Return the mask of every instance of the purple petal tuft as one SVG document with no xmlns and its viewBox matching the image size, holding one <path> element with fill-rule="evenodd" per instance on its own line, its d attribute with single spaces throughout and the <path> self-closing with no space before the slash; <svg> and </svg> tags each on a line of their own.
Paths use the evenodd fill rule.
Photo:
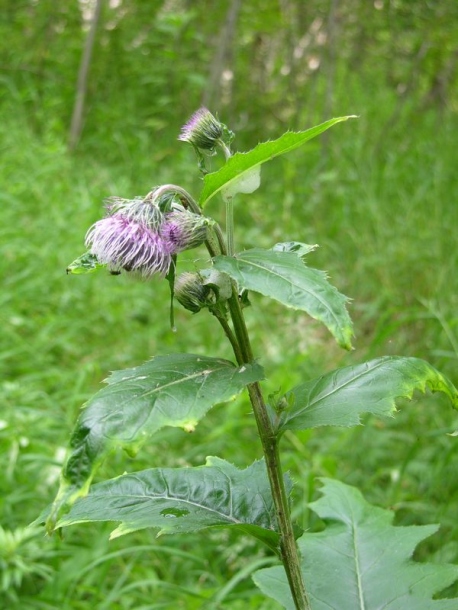
<svg viewBox="0 0 458 610">
<path fill-rule="evenodd" d="M 171 251 L 164 239 L 155 231 L 143 223 L 119 213 L 115 213 L 95 223 L 89 230 L 86 236 L 86 244 L 102 264 L 107 264 L 110 270 L 117 271 L 121 269 L 140 272 L 143 276 L 148 277 L 156 273 L 163 276 L 168 272 L 171 262 Z"/>
</svg>

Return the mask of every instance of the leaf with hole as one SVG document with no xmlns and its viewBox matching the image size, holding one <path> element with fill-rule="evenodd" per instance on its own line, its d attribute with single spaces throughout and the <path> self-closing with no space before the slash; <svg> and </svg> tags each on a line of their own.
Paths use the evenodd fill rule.
<svg viewBox="0 0 458 610">
<path fill-rule="evenodd" d="M 210 527 L 230 527 L 255 537 L 277 552 L 279 538 L 276 529 L 276 515 L 264 461 L 258 461 L 242 471 L 220 458 L 208 457 L 205 466 L 185 468 L 155 468 L 123 475 L 114 479 L 93 485 L 88 495 L 77 500 L 68 513 L 58 521 L 57 527 L 65 527 L 76 523 L 99 521 L 119 522 L 121 524 L 111 533 L 111 539 L 144 528 L 158 528 L 161 535 L 184 532 L 193 532 Z M 287 477 L 286 484 L 289 493 L 292 484 Z"/>
<path fill-rule="evenodd" d="M 263 368 L 255 363 L 237 367 L 227 360 L 197 356 L 190 354 L 176 354 L 167 356 L 159 356 L 138 367 L 112 373 L 106 381 L 108 385 L 97 393 L 85 406 L 78 420 L 70 442 L 71 452 L 62 472 L 61 484 L 47 528 L 52 529 L 57 516 L 78 497 L 85 494 L 97 469 L 107 454 L 119 446 L 135 454 L 149 437 L 164 426 L 180 427 L 191 433 L 199 421 L 212 406 L 230 399 L 238 393 L 248 384 L 263 379 Z"/>
</svg>

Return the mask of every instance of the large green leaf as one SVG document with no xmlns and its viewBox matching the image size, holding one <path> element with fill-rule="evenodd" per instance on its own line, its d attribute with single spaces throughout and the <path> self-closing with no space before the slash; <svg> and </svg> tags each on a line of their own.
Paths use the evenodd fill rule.
<svg viewBox="0 0 458 610">
<path fill-rule="evenodd" d="M 346 116 L 332 119 L 310 129 L 299 132 L 288 132 L 275 140 L 261 143 L 249 152 L 234 154 L 220 170 L 206 175 L 204 181 L 204 186 L 198 202 L 203 206 L 213 197 L 224 188 L 230 190 L 231 184 L 244 179 L 245 175 L 252 175 L 255 169 L 262 164 L 280 155 L 291 151 L 301 146 L 306 142 L 317 136 L 339 122 L 345 121 L 354 116 Z"/>
<path fill-rule="evenodd" d="M 391 416 L 396 409 L 395 400 L 400 397 L 411 398 L 415 389 L 425 392 L 427 388 L 434 392 L 444 392 L 450 399 L 454 407 L 458 409 L 458 392 L 451 382 L 432 366 L 425 361 L 417 358 L 387 356 L 358 365 L 341 368 L 297 386 L 285 395 L 285 403 L 289 406 L 282 412 L 279 430 L 299 430 L 327 425 L 344 426 L 353 426 L 359 424 L 361 413 L 371 413 L 381 416 Z"/>
<path fill-rule="evenodd" d="M 263 378 L 263 369 L 257 364 L 236 367 L 229 361 L 186 354 L 157 357 L 138 367 L 114 372 L 107 381 L 108 385 L 96 394 L 86 405 L 79 418 L 71 439 L 71 453 L 62 471 L 61 484 L 47 528 L 52 529 L 56 518 L 65 506 L 69 505 L 78 497 L 86 493 L 97 468 L 108 453 L 118 446 L 134 454 L 150 436 L 164 426 L 180 427 L 191 432 L 197 423 L 213 405 L 229 400 L 248 384 Z"/>
<path fill-rule="evenodd" d="M 279 250 L 279 243 L 276 250 L 265 250 L 258 248 L 247 250 L 234 257 L 218 256 L 214 258 L 214 265 L 218 270 L 226 273 L 238 283 L 241 288 L 251 290 L 272 298 L 289 307 L 305 311 L 312 317 L 324 323 L 340 345 L 346 349 L 351 349 L 352 323 L 345 306 L 347 298 L 328 282 L 324 272 L 307 267 L 301 258 L 303 252 L 283 251 Z"/>
<path fill-rule="evenodd" d="M 432 596 L 452 584 L 458 577 L 458 566 L 418 563 L 411 560 L 416 545 L 439 529 L 437 525 L 398 527 L 392 525 L 394 512 L 369 505 L 359 491 L 338 481 L 323 479 L 322 497 L 309 506 L 327 523 L 326 529 L 318 533 L 306 533 L 298 541 L 302 557 L 302 570 L 313 610 L 457 610 L 458 599 L 433 600 Z M 253 577 L 255 582 L 265 594 L 276 600 L 289 610 L 295 609 L 282 566 L 257 571 Z"/>
<path fill-rule="evenodd" d="M 121 523 L 112 533 L 112 538 L 145 528 L 159 528 L 159 534 L 197 531 L 206 527 L 225 526 L 235 527 L 260 539 L 276 552 L 278 545 L 278 535 L 276 531 L 276 516 L 264 461 L 256 462 L 242 471 L 224 460 L 209 456 L 205 466 L 189 468 L 156 468 L 124 475 L 92 486 L 87 497 L 78 499 L 69 512 L 60 519 L 56 526 L 63 527 L 77 523 L 95 521 L 112 521 Z M 288 479 L 287 486 L 292 487 Z"/>
</svg>

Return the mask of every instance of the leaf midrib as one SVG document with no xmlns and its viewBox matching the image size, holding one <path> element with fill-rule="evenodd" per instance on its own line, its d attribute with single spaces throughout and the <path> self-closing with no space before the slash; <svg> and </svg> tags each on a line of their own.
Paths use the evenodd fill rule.
<svg viewBox="0 0 458 610">
<path fill-rule="evenodd" d="M 205 375 L 205 379 L 202 381 L 202 386 L 210 374 L 231 368 L 235 371 L 239 370 L 236 367 L 222 366 L 220 368 L 200 371 L 175 380 L 151 389 L 145 390 L 135 397 L 135 399 L 139 398 L 143 398 L 166 389 L 193 379 L 203 375 Z M 107 389 L 103 391 L 114 390 L 114 394 L 118 390 L 122 391 L 126 389 L 125 386 L 137 379 L 133 378 L 129 380 L 121 380 L 107 387 Z M 129 398 L 125 402 L 121 403 L 121 407 L 133 397 Z M 178 371 L 172 371 L 175 373 Z"/>
<path fill-rule="evenodd" d="M 326 304 L 316 293 L 306 289 L 290 280 L 285 280 L 284 276 L 276 272 L 271 269 L 260 264 L 257 264 L 252 261 L 243 258 L 239 258 L 238 260 L 250 264 L 254 267 L 260 268 L 267 271 L 273 275 L 278 277 L 284 281 L 288 281 L 292 286 L 297 288 L 308 294 L 313 296 L 324 306 L 325 310 L 331 313 L 331 316 L 334 320 L 337 327 L 339 326 L 337 317 L 332 310 Z M 307 267 L 304 265 L 305 269 Z M 291 268 L 294 269 L 294 267 Z"/>
<path fill-rule="evenodd" d="M 355 568 L 357 580 L 358 595 L 360 604 L 360 610 L 365 610 L 366 606 L 365 606 L 363 589 L 361 577 L 360 562 L 359 563 L 358 547 L 356 539 L 357 537 L 356 529 L 353 523 L 352 523 L 351 527 L 353 548 L 355 561 Z"/>
<path fill-rule="evenodd" d="M 140 494 L 110 493 L 108 497 L 115 499 L 125 500 L 129 499 L 144 500 L 151 502 L 161 499 L 169 500 L 177 503 L 192 506 L 203 509 L 222 518 L 230 521 L 235 524 L 247 524 L 247 522 L 239 520 L 233 516 L 233 496 L 231 486 L 231 482 L 228 478 L 229 484 L 229 495 L 230 499 L 229 504 L 231 509 L 229 515 L 211 508 L 204 504 L 187 500 L 166 494 L 157 494 L 155 497 L 144 494 Z M 119 522 L 125 522 L 125 519 L 119 518 Z M 256 524 L 248 522 L 251 526 Z M 141 480 L 140 484 L 144 484 Z M 118 518 L 113 520 L 118 521 Z"/>
<path fill-rule="evenodd" d="M 316 406 L 320 402 L 328 398 L 337 392 L 341 390 L 351 383 L 359 379 L 367 374 L 372 372 L 382 366 L 389 360 L 393 360 L 393 358 L 389 357 L 381 359 L 374 367 L 361 372 L 360 374 L 353 377 L 327 393 L 318 399 L 313 400 L 299 410 L 295 411 L 294 415 L 290 418 L 287 419 L 287 421 L 298 415 L 301 415 L 307 410 L 313 406 Z M 294 394 L 294 389 L 290 392 Z M 390 399 L 391 403 L 394 399 Z"/>
</svg>

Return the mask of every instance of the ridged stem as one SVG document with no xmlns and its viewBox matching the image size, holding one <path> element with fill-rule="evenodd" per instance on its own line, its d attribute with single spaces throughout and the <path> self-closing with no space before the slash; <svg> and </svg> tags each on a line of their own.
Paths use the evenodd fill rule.
<svg viewBox="0 0 458 610">
<path fill-rule="evenodd" d="M 295 606 L 297 610 L 311 610 L 303 579 L 299 554 L 294 535 L 290 512 L 289 505 L 279 453 L 278 442 L 278 435 L 274 431 L 259 383 L 256 382 L 247 386 L 262 446 L 275 507 L 280 537 L 280 556 L 287 576 Z M 229 307 L 236 337 L 241 351 L 244 363 L 250 363 L 254 360 L 245 321 L 236 290 L 234 285 L 232 296 L 229 300 Z"/>
</svg>

